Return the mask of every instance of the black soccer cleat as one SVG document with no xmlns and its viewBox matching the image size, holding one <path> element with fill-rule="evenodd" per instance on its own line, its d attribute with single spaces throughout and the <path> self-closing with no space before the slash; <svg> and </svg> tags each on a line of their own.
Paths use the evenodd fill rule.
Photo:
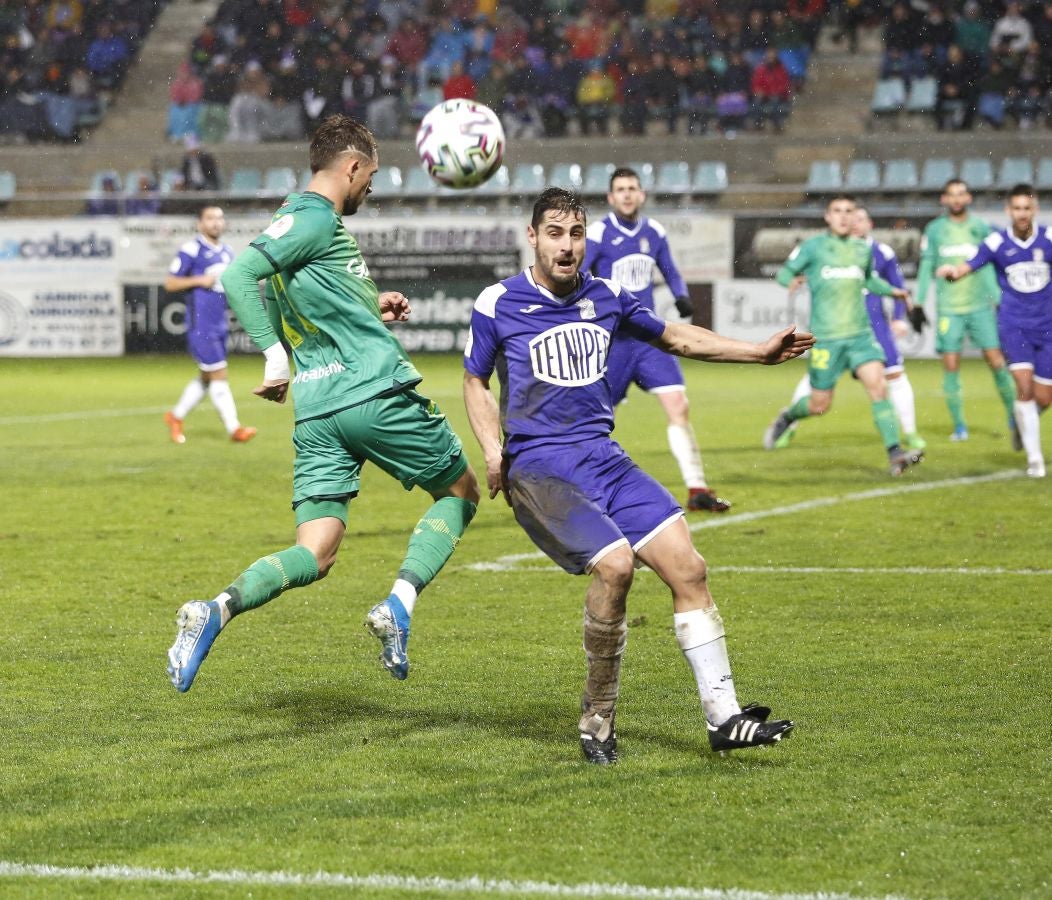
<svg viewBox="0 0 1052 900">
<path fill-rule="evenodd" d="M 711 749 L 715 752 L 724 753 L 731 750 L 743 749 L 777 743 L 789 736 L 795 724 L 790 720 L 780 720 L 768 721 L 771 711 L 769 707 L 750 704 L 743 708 L 741 713 L 733 716 L 719 726 L 708 725 L 708 735 Z"/>
<path fill-rule="evenodd" d="M 687 509 L 691 511 L 725 512 L 731 508 L 731 503 L 717 496 L 711 488 L 691 488 L 689 494 L 686 505 Z"/>
<path fill-rule="evenodd" d="M 614 716 L 605 718 L 595 713 L 589 714 L 585 713 L 582 717 L 579 728 L 581 749 L 587 761 L 596 765 L 610 765 L 616 763 L 618 759 L 617 748 L 617 738 L 614 729 Z"/>
<path fill-rule="evenodd" d="M 922 450 L 912 449 L 907 449 L 897 446 L 888 451 L 889 467 L 890 474 L 894 476 L 898 476 L 905 472 L 907 468 L 918 464 L 924 459 L 924 454 Z"/>
</svg>

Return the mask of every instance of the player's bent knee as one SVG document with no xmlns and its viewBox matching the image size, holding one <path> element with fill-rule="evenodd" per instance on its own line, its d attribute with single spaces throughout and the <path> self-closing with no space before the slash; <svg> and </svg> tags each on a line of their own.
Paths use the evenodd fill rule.
<svg viewBox="0 0 1052 900">
<path fill-rule="evenodd" d="M 593 575 L 614 590 L 627 592 L 634 578 L 635 564 L 635 555 L 628 546 L 615 549 L 602 558 L 593 569 Z"/>
</svg>

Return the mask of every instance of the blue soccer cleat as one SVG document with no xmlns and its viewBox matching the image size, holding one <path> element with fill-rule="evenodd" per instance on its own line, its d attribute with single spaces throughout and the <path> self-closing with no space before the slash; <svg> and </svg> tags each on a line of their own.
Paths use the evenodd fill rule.
<svg viewBox="0 0 1052 900">
<path fill-rule="evenodd" d="M 962 425 L 956 427 L 954 431 L 950 436 L 950 441 L 955 442 L 963 442 L 969 440 L 969 433 L 968 428 Z"/>
<path fill-rule="evenodd" d="M 380 662 L 396 680 L 405 680 L 409 672 L 409 661 L 407 657 L 407 646 L 410 630 L 410 617 L 401 601 L 396 595 L 392 594 L 384 601 L 376 605 L 369 611 L 365 623 L 368 630 L 381 641 L 382 648 Z"/>
<path fill-rule="evenodd" d="M 182 606 L 177 615 L 178 632 L 175 642 L 168 652 L 167 672 L 173 685 L 180 692 L 188 692 L 199 669 L 221 629 L 221 613 L 218 602 L 189 601 Z"/>
</svg>

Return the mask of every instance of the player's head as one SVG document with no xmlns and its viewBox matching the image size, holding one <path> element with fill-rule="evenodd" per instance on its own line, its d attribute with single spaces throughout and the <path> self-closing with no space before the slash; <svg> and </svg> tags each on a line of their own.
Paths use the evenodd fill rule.
<svg viewBox="0 0 1052 900">
<path fill-rule="evenodd" d="M 528 240 L 535 253 L 533 272 L 536 282 L 557 295 L 562 295 L 571 292 L 577 284 L 579 269 L 584 257 L 586 241 L 586 212 L 579 194 L 560 188 L 549 188 L 541 193 L 534 205 L 531 223 L 527 230 Z"/>
<path fill-rule="evenodd" d="M 627 220 L 634 220 L 646 199 L 646 193 L 642 190 L 639 175 L 635 170 L 627 167 L 619 167 L 614 170 L 610 177 L 607 198 L 609 204 L 620 217 Z"/>
<path fill-rule="evenodd" d="M 212 241 L 218 240 L 225 230 L 226 225 L 223 209 L 215 204 L 205 204 L 200 209 L 198 214 L 197 227 L 200 234 Z"/>
<path fill-rule="evenodd" d="M 345 215 L 353 215 L 371 190 L 371 180 L 378 168 L 378 154 L 376 141 L 369 129 L 355 119 L 345 115 L 337 114 L 324 119 L 313 136 L 310 147 L 310 167 L 313 174 L 323 173 L 333 181 L 333 187 L 341 193 L 346 192 L 342 210 Z"/>
<path fill-rule="evenodd" d="M 851 230 L 852 235 L 859 238 L 868 238 L 873 228 L 873 222 L 870 215 L 865 207 L 856 205 Z"/>
<path fill-rule="evenodd" d="M 1014 185 L 1009 193 L 1006 202 L 1006 210 L 1010 218 L 1014 231 L 1020 235 L 1028 234 L 1032 227 L 1038 208 L 1038 202 L 1037 195 L 1032 185 L 1024 183 Z"/>
<path fill-rule="evenodd" d="M 952 216 L 960 216 L 968 209 L 973 199 L 966 182 L 958 178 L 951 178 L 945 184 L 941 195 L 940 202 Z"/>
<path fill-rule="evenodd" d="M 828 201 L 824 218 L 831 232 L 838 237 L 845 237 L 851 234 L 856 206 L 855 198 L 848 194 L 838 194 L 831 197 Z"/>
</svg>

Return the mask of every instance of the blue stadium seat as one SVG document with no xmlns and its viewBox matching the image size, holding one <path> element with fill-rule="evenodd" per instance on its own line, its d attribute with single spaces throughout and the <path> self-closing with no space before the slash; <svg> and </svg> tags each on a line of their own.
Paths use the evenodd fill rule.
<svg viewBox="0 0 1052 900">
<path fill-rule="evenodd" d="M 811 164 L 805 190 L 809 192 L 817 193 L 839 191 L 843 186 L 843 178 L 841 164 L 837 161 L 831 161 L 815 160 Z"/>
<path fill-rule="evenodd" d="M 7 202 L 14 198 L 17 186 L 15 174 L 3 169 L 0 173 L 0 203 Z"/>
<path fill-rule="evenodd" d="M 889 191 L 909 191 L 918 189 L 919 180 L 915 162 L 911 159 L 890 159 L 885 164 L 883 183 L 883 189 Z"/>
<path fill-rule="evenodd" d="M 1037 190 L 1052 190 L 1052 157 L 1044 156 L 1039 160 L 1036 173 L 1035 186 Z"/>
<path fill-rule="evenodd" d="M 994 185 L 994 174 L 992 164 L 988 158 L 968 158 L 963 160 L 960 170 L 960 176 L 973 191 L 990 190 Z"/>
<path fill-rule="evenodd" d="M 103 182 L 108 179 L 113 182 L 117 190 L 121 189 L 123 184 L 121 176 L 116 170 L 101 170 L 95 172 L 92 177 L 90 187 L 90 191 L 100 194 L 103 190 Z"/>
<path fill-rule="evenodd" d="M 509 170 L 506 165 L 501 165 L 497 171 L 485 182 L 474 190 L 474 193 L 486 196 L 500 196 L 508 193 L 511 183 Z"/>
<path fill-rule="evenodd" d="M 845 181 L 845 187 L 850 190 L 857 191 L 870 191 L 877 190 L 880 185 L 880 169 L 879 164 L 876 160 L 864 159 L 850 161 L 847 169 Z"/>
<path fill-rule="evenodd" d="M 511 180 L 511 190 L 516 193 L 529 194 L 537 194 L 546 187 L 544 168 L 539 164 L 520 164 L 515 167 Z"/>
<path fill-rule="evenodd" d="M 608 193 L 610 176 L 616 167 L 613 163 L 592 163 L 586 169 L 582 188 L 582 192 L 587 195 L 604 195 Z"/>
<path fill-rule="evenodd" d="M 571 190 L 580 190 L 583 184 L 583 174 L 580 164 L 559 164 L 552 167 L 548 175 L 548 183 L 554 186 L 562 187 Z"/>
<path fill-rule="evenodd" d="M 169 194 L 176 190 L 181 186 L 183 179 L 180 169 L 170 168 L 162 172 L 159 185 L 159 189 L 162 194 Z"/>
<path fill-rule="evenodd" d="M 873 114 L 879 116 L 899 113 L 904 107 L 906 102 L 906 89 L 904 81 L 900 78 L 879 79 L 875 85 L 870 109 Z"/>
<path fill-rule="evenodd" d="M 942 191 L 947 181 L 955 176 L 955 163 L 949 158 L 929 158 L 924 161 L 921 172 L 920 189 L 927 191 Z"/>
<path fill-rule="evenodd" d="M 681 161 L 677 162 L 666 162 L 659 165 L 656 181 L 656 188 L 658 192 L 669 194 L 683 194 L 690 193 L 692 184 L 690 164 L 686 162 Z"/>
<path fill-rule="evenodd" d="M 403 187 L 403 178 L 400 168 L 392 166 L 381 166 L 373 177 L 372 184 L 372 192 L 378 198 L 394 196 L 401 194 Z"/>
<path fill-rule="evenodd" d="M 653 163 L 636 161 L 628 163 L 628 167 L 632 169 L 638 174 L 641 187 L 645 192 L 653 189 L 655 184 L 655 173 Z"/>
<path fill-rule="evenodd" d="M 432 196 L 438 194 L 438 186 L 422 167 L 412 167 L 405 175 L 403 179 L 403 194 L 407 196 Z"/>
<path fill-rule="evenodd" d="M 233 171 L 226 190 L 233 194 L 257 194 L 262 188 L 262 176 L 260 170 L 253 168 L 238 168 Z"/>
<path fill-rule="evenodd" d="M 938 87 L 937 78 L 931 76 L 915 79 L 911 82 L 906 101 L 906 111 L 912 113 L 930 113 L 934 111 L 937 99 Z"/>
<path fill-rule="evenodd" d="M 1025 157 L 1004 157 L 1001 162 L 997 176 L 996 184 L 999 189 L 1009 190 L 1015 185 L 1021 183 L 1034 184 L 1034 167 L 1029 159 Z"/>
<path fill-rule="evenodd" d="M 140 178 L 144 176 L 151 180 L 151 184 L 153 181 L 153 173 L 147 170 L 130 170 L 124 175 L 123 182 L 123 188 L 125 193 L 130 194 L 134 194 L 138 193 Z"/>
<path fill-rule="evenodd" d="M 725 163 L 717 161 L 705 161 L 698 164 L 693 175 L 692 190 L 696 193 L 720 193 L 727 189 L 729 182 Z"/>
<path fill-rule="evenodd" d="M 273 167 L 267 169 L 264 176 L 263 185 L 264 192 L 270 195 L 283 197 L 297 189 L 297 174 L 292 167 Z"/>
</svg>

